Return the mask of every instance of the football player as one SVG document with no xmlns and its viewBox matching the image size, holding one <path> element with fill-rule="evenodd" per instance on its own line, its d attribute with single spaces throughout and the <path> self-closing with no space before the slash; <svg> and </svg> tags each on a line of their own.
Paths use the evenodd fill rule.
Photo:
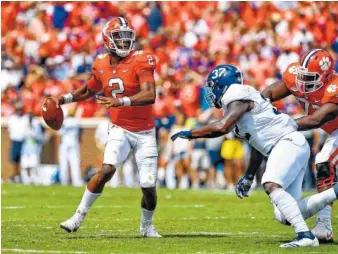
<svg viewBox="0 0 338 254">
<path fill-rule="evenodd" d="M 222 109 L 224 115 L 222 119 L 199 129 L 178 132 L 171 137 L 174 141 L 178 137 L 187 139 L 219 137 L 233 130 L 236 135 L 245 140 L 260 154 L 268 157 L 266 169 L 262 179 L 263 186 L 271 201 L 277 208 L 283 218 L 292 225 L 297 235 L 297 239 L 289 243 L 283 244 L 280 247 L 294 247 L 319 246 L 318 240 L 309 229 L 304 218 L 311 216 L 320 210 L 328 203 L 336 200 L 338 195 L 338 185 L 323 192 L 307 198 L 298 203 L 297 201 L 301 198 L 301 188 L 305 170 L 310 154 L 310 148 L 303 135 L 297 131 L 297 124 L 288 115 L 278 112 L 266 98 L 251 86 L 243 85 L 242 73 L 235 67 L 231 65 L 220 65 L 209 74 L 206 85 L 206 98 L 210 104 Z"/>
<path fill-rule="evenodd" d="M 104 91 L 104 96 L 97 96 L 97 101 L 109 110 L 111 123 L 108 131 L 109 138 L 105 147 L 104 158 L 102 166 L 89 182 L 78 207 L 74 215 L 69 219 L 61 223 L 60 227 L 69 232 L 77 231 L 95 200 L 100 196 L 107 181 L 111 179 L 119 166 L 125 161 L 132 148 L 140 177 L 140 184 L 143 194 L 141 202 L 141 218 L 140 233 L 146 237 L 161 237 L 156 231 L 153 225 L 153 217 L 157 202 L 157 197 L 155 184 L 157 175 L 157 150 L 152 108 L 156 96 L 154 76 L 154 71 L 156 64 L 154 56 L 143 51 L 134 51 L 135 32 L 126 19 L 118 16 L 106 23 L 102 31 L 103 41 L 107 53 L 98 55 L 93 63 L 91 77 L 86 84 L 78 89 L 59 98 L 59 104 L 63 104 L 85 100 L 95 95 L 100 91 Z"/>
<path fill-rule="evenodd" d="M 315 161 L 317 173 L 317 189 L 319 193 L 331 187 L 335 181 L 337 183 L 335 168 L 338 162 L 338 118 L 336 118 L 338 114 L 338 75 L 333 71 L 334 65 L 334 61 L 331 55 L 326 50 L 320 49 L 313 49 L 304 55 L 299 62 L 290 64 L 283 74 L 282 81 L 279 81 L 267 87 L 262 93 L 267 98 L 272 102 L 279 100 L 293 94 L 299 102 L 307 115 L 296 120 L 298 126 L 298 130 L 307 130 L 321 127 L 330 136 L 326 141 L 322 149 L 316 156 Z M 329 204 L 318 214 L 316 226 L 312 231 L 321 243 L 333 242 L 333 236 L 331 220 L 331 216 L 332 204 Z"/>
</svg>

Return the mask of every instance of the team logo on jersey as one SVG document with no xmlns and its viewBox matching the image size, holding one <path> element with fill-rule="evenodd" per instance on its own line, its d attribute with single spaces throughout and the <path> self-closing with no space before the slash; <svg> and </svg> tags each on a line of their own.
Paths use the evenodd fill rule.
<svg viewBox="0 0 338 254">
<path fill-rule="evenodd" d="M 337 85 L 330 85 L 327 89 L 328 92 L 336 92 L 337 88 Z"/>
<path fill-rule="evenodd" d="M 103 75 L 104 71 L 103 70 L 99 70 L 99 74 Z"/>
<path fill-rule="evenodd" d="M 329 69 L 331 65 L 331 61 L 330 61 L 329 57 L 323 57 L 321 61 L 320 59 L 319 65 L 320 63 L 320 67 L 322 71 L 325 71 Z"/>
<path fill-rule="evenodd" d="M 291 68 L 290 66 L 288 70 L 289 72 L 289 73 L 293 74 L 297 74 L 297 67 L 295 66 L 291 66 Z"/>
</svg>

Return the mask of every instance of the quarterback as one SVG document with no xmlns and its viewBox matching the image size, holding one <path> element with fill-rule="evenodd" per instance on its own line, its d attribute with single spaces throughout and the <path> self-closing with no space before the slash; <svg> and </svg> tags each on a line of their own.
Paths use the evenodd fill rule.
<svg viewBox="0 0 338 254">
<path fill-rule="evenodd" d="M 86 84 L 73 92 L 64 95 L 58 99 L 59 104 L 85 100 L 95 95 L 100 91 L 104 91 L 104 96 L 97 96 L 97 101 L 109 110 L 111 123 L 108 132 L 109 138 L 105 148 L 104 157 L 102 166 L 89 182 L 78 207 L 74 215 L 69 219 L 61 223 L 60 227 L 69 232 L 77 231 L 95 200 L 100 196 L 107 181 L 111 179 L 119 165 L 123 163 L 132 149 L 140 176 L 140 184 L 143 194 L 141 202 L 141 216 L 140 233 L 146 237 L 161 237 L 156 231 L 152 223 L 157 201 L 156 187 L 157 167 L 157 151 L 154 124 L 152 113 L 152 105 L 156 96 L 154 76 L 154 70 L 156 66 L 155 58 L 146 52 L 133 50 L 135 39 L 135 32 L 131 27 L 126 19 L 119 17 L 111 20 L 105 24 L 102 32 L 103 42 L 108 53 L 98 55 L 93 63 L 91 77 Z"/>
<path fill-rule="evenodd" d="M 251 86 L 243 85 L 242 73 L 235 67 L 231 65 L 220 65 L 209 74 L 206 85 L 206 98 L 210 104 L 222 109 L 224 115 L 222 119 L 199 129 L 178 132 L 171 137 L 174 141 L 178 137 L 188 139 L 203 138 L 211 138 L 223 135 L 233 130 L 236 135 L 245 140 L 260 154 L 268 157 L 266 169 L 262 179 L 262 184 L 271 201 L 285 221 L 292 225 L 297 235 L 297 239 L 289 243 L 283 244 L 280 247 L 295 247 L 318 246 L 318 240 L 310 230 L 304 220 L 321 210 L 327 204 L 336 200 L 338 195 L 338 185 L 323 192 L 301 200 L 301 187 L 305 170 L 310 154 L 309 146 L 304 136 L 297 131 L 297 124 L 288 115 L 278 112 L 266 98 Z"/>
<path fill-rule="evenodd" d="M 338 118 L 336 118 L 338 114 L 338 76 L 334 71 L 334 60 L 328 51 L 321 49 L 313 49 L 304 55 L 299 62 L 290 64 L 283 74 L 282 81 L 279 81 L 269 86 L 262 92 L 264 96 L 273 102 L 288 96 L 289 95 L 294 95 L 303 108 L 307 116 L 297 119 L 298 130 L 305 130 L 317 128 L 321 128 L 330 136 L 326 141 L 322 149 L 316 156 L 315 161 L 317 173 L 317 191 L 321 192 L 331 187 L 336 180 L 336 167 L 338 163 Z M 318 213 L 316 226 L 312 231 L 317 237 L 320 242 L 333 242 L 333 236 L 331 218 L 332 203 Z"/>
</svg>

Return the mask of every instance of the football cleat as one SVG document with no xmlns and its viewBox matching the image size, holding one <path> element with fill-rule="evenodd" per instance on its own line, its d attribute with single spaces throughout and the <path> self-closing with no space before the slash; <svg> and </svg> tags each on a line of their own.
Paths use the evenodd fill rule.
<svg viewBox="0 0 338 254">
<path fill-rule="evenodd" d="M 318 239 L 310 232 L 309 231 L 309 235 L 306 235 L 307 233 L 302 232 L 297 234 L 297 239 L 294 240 L 294 241 L 280 245 L 280 247 L 285 248 L 291 248 L 308 247 L 318 247 L 319 245 Z"/>
<path fill-rule="evenodd" d="M 331 220 L 330 218 L 325 219 L 317 218 L 317 222 L 315 228 L 312 229 L 312 233 L 317 237 L 320 243 L 332 243 L 333 241 L 333 234 Z"/>
<path fill-rule="evenodd" d="M 69 233 L 72 232 L 76 232 L 82 224 L 84 220 L 86 214 L 82 213 L 79 211 L 77 211 L 71 218 L 61 223 L 60 224 L 60 228 L 64 229 L 65 230 Z"/>
<path fill-rule="evenodd" d="M 140 232 L 144 237 L 153 238 L 158 238 L 162 237 L 156 230 L 152 224 L 148 225 L 150 226 L 142 227 L 141 225 Z"/>
</svg>

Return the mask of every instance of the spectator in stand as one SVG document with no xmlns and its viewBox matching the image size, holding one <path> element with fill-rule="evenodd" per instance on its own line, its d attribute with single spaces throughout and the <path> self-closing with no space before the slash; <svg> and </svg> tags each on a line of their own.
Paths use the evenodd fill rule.
<svg viewBox="0 0 338 254">
<path fill-rule="evenodd" d="M 189 186 L 188 180 L 190 172 L 190 154 L 187 153 L 189 145 L 189 141 L 182 139 L 178 142 L 173 142 L 169 139 L 166 149 L 166 158 L 167 164 L 172 160 L 175 165 L 177 181 L 177 187 L 181 189 L 187 189 Z M 185 127 L 185 117 L 180 108 L 176 108 L 175 113 L 175 124 L 172 129 L 169 135 L 170 136 L 175 133 L 184 129 Z"/>
<path fill-rule="evenodd" d="M 197 116 L 207 108 L 204 102 L 202 85 L 206 74 L 216 65 L 226 63 L 238 66 L 243 72 L 244 79 L 249 81 L 258 89 L 262 89 L 277 79 L 281 79 L 281 74 L 290 61 L 295 61 L 309 48 L 332 48 L 332 53 L 337 52 L 337 28 L 338 2 L 333 2 L 178 2 L 172 1 L 158 2 L 33 2 L 4 2 L 1 6 L 2 21 L 1 28 L 2 81 L 1 112 L 2 116 L 9 116 L 15 113 L 14 105 L 22 100 L 24 113 L 32 111 L 37 117 L 41 115 L 40 107 L 46 96 L 54 96 L 65 91 L 70 91 L 82 84 L 88 78 L 93 58 L 99 53 L 105 50 L 102 46 L 102 28 L 108 18 L 119 16 L 126 16 L 137 31 L 138 39 L 135 44 L 137 49 L 147 50 L 156 56 L 158 64 L 155 73 L 157 84 L 165 89 L 165 103 L 161 98 L 155 102 L 155 112 L 167 105 L 173 106 L 174 102 L 181 106 L 188 123 L 193 125 Z M 79 103 L 76 115 L 83 118 L 103 116 L 105 112 L 93 99 Z M 160 153 L 166 147 L 168 128 L 161 128 L 159 141 Z M 287 99 L 276 105 L 284 111 L 292 103 Z M 169 117 L 162 112 L 155 117 L 162 121 Z M 337 60 L 335 64 L 337 72 L 338 66 Z"/>
<path fill-rule="evenodd" d="M 224 160 L 224 172 L 226 181 L 226 185 L 227 189 L 232 190 L 240 178 L 244 173 L 243 161 L 244 155 L 244 150 L 243 145 L 241 140 L 235 137 L 233 132 L 226 135 L 227 139 L 223 142 L 221 150 L 221 155 Z"/>
<path fill-rule="evenodd" d="M 10 116 L 8 119 L 8 129 L 9 135 L 11 142 L 11 148 L 10 159 L 12 166 L 12 173 L 8 179 L 8 182 L 13 183 L 13 182 L 17 183 L 21 181 L 20 176 L 20 167 L 22 147 L 26 134 L 26 132 L 29 126 L 28 115 L 23 115 L 22 103 L 15 103 L 15 114 Z"/>
<path fill-rule="evenodd" d="M 80 123 L 79 119 L 74 117 L 77 107 L 76 105 L 72 105 L 66 109 L 64 108 L 65 119 L 59 133 L 61 137 L 61 142 L 59 146 L 59 157 L 60 175 L 61 185 L 69 185 L 69 180 L 68 165 L 70 166 L 71 180 L 73 186 L 83 186 L 83 181 L 81 176 L 80 165 L 80 138 L 81 132 Z"/>
<path fill-rule="evenodd" d="M 21 172 L 22 182 L 25 184 L 35 184 L 39 183 L 39 179 L 38 168 L 40 164 L 40 156 L 43 142 L 48 138 L 48 135 L 45 136 L 41 125 L 38 119 L 36 119 L 31 113 L 27 115 L 29 123 L 27 127 L 29 127 L 25 131 L 25 135 L 21 153 Z"/>
<path fill-rule="evenodd" d="M 291 46 L 289 45 L 284 45 L 282 49 L 283 49 L 283 53 L 281 53 L 277 59 L 276 65 L 279 69 L 280 73 L 283 73 L 290 64 L 295 62 L 299 61 L 299 55 L 291 50 Z"/>
</svg>

